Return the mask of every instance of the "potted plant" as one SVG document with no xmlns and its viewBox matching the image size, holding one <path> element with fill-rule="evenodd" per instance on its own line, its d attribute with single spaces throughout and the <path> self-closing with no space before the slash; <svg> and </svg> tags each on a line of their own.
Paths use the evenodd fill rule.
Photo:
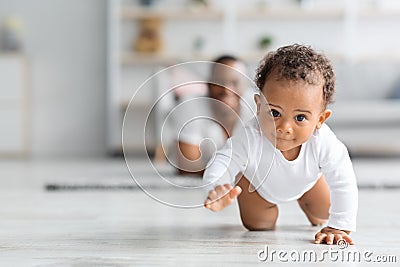
<svg viewBox="0 0 400 267">
<path fill-rule="evenodd" d="M 271 44 L 273 40 L 272 36 L 268 35 L 266 35 L 262 36 L 259 40 L 258 45 L 260 49 L 264 50 L 268 48 Z"/>
</svg>

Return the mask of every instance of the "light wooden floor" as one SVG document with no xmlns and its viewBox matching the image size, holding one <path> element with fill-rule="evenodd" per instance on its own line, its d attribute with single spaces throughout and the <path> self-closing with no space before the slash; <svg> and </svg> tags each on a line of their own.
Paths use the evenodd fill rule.
<svg viewBox="0 0 400 267">
<path fill-rule="evenodd" d="M 363 256 L 366 252 L 372 261 L 379 256 L 397 256 L 397 263 L 389 266 L 397 266 L 400 259 L 400 189 L 375 190 L 367 189 L 360 189 L 360 206 L 358 220 L 358 231 L 352 234 L 357 244 L 343 250 L 336 246 L 312 245 L 313 235 L 319 228 L 311 227 L 295 203 L 281 204 L 277 230 L 266 232 L 248 232 L 241 225 L 236 204 L 220 213 L 212 213 L 204 209 L 181 209 L 169 207 L 153 200 L 140 190 L 46 192 L 43 185 L 49 181 L 75 179 L 92 179 L 116 176 L 130 179 L 123 162 L 114 160 L 81 160 L 65 161 L 0 161 L 0 266 L 7 266 L 225 266 L 244 266 L 253 264 L 281 263 L 276 254 L 281 250 L 287 252 L 286 259 L 291 262 L 289 253 L 309 251 L 314 251 L 320 260 L 325 250 L 336 251 L 356 251 L 361 252 L 361 262 L 351 265 L 362 265 L 366 262 Z M 386 179 L 394 183 L 399 167 L 393 162 L 382 162 L 374 166 L 369 162 L 354 163 L 359 171 L 372 176 L 372 169 L 379 175 L 379 166 L 391 166 L 396 174 L 385 173 Z M 198 197 L 189 192 L 183 194 L 161 188 L 154 191 L 160 199 L 169 198 L 189 198 Z M 269 257 L 266 262 L 260 263 L 258 252 L 267 246 L 270 251 L 277 251 L 273 260 Z M 331 259 L 325 254 L 324 263 L 334 263 L 336 255 Z M 142 163 L 137 166 L 145 171 L 146 167 Z M 337 261 L 341 262 L 340 256 Z"/>
</svg>

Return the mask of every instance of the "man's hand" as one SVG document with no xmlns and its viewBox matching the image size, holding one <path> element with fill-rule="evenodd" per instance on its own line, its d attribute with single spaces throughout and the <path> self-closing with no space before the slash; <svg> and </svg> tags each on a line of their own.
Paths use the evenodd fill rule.
<svg viewBox="0 0 400 267">
<path fill-rule="evenodd" d="M 212 211 L 220 211 L 226 207 L 233 203 L 234 199 L 242 192 L 242 190 L 239 186 L 235 186 L 233 189 L 230 184 L 226 184 L 224 185 L 220 185 L 215 187 L 215 189 L 210 191 L 206 200 L 204 204 L 205 208 L 209 209 Z"/>
<path fill-rule="evenodd" d="M 354 243 L 352 239 L 351 239 L 349 235 L 349 231 L 340 230 L 329 227 L 323 227 L 317 234 L 316 232 L 314 243 L 316 244 L 325 243 L 329 245 L 336 244 L 337 244 L 338 241 L 342 239 L 346 241 L 349 245 L 354 245 Z"/>
</svg>

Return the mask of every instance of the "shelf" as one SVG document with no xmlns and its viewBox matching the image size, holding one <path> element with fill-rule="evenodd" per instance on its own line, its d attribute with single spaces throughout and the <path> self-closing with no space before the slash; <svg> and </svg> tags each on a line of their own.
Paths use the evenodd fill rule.
<svg viewBox="0 0 400 267">
<path fill-rule="evenodd" d="M 215 55 L 200 54 L 198 55 L 193 54 L 189 55 L 182 54 L 178 55 L 160 53 L 150 54 L 143 54 L 132 52 L 125 52 L 121 54 L 121 64 L 125 66 L 150 65 L 148 66 L 161 65 L 170 65 L 184 62 L 193 61 L 207 61 L 212 59 Z"/>
<path fill-rule="evenodd" d="M 237 15 L 239 19 L 296 19 L 319 19 L 323 18 L 324 19 L 329 18 L 338 19 L 344 17 L 344 11 L 341 9 L 304 9 L 298 8 L 276 9 L 271 8 L 269 9 L 252 9 L 239 11 Z"/>
<path fill-rule="evenodd" d="M 8 57 L 6 58 L 25 58 L 25 54 L 18 52 L 5 52 L 1 51 L 0 53 L 0 57 L 4 58 Z"/>
<path fill-rule="evenodd" d="M 345 14 L 344 10 L 339 8 L 333 9 L 305 9 L 292 7 L 287 9 L 279 8 L 270 8 L 241 10 L 237 14 L 237 19 L 328 19 L 326 18 L 338 19 L 343 18 Z M 173 9 L 168 10 L 136 7 L 122 7 L 120 14 L 121 18 L 126 20 L 152 18 L 156 17 L 164 19 L 187 20 L 198 20 L 221 19 L 223 18 L 223 12 L 213 9 L 191 9 L 189 8 Z M 391 10 L 367 9 L 359 11 L 359 17 L 364 18 L 400 18 L 400 10 L 396 9 Z"/>
<path fill-rule="evenodd" d="M 222 19 L 222 12 L 216 10 L 210 9 L 188 9 L 190 8 L 182 9 L 162 9 L 148 8 L 148 9 L 137 7 L 122 7 L 121 10 L 121 18 L 126 20 L 135 19 L 140 19 L 153 18 L 155 17 L 165 19 L 169 19 L 184 20 L 186 19 L 197 20 Z"/>
<path fill-rule="evenodd" d="M 389 18 L 400 19 L 400 10 L 396 9 L 390 10 L 368 9 L 366 9 L 360 11 L 359 16 L 360 18 L 369 19 L 380 19 Z"/>
<path fill-rule="evenodd" d="M 176 58 L 161 53 L 147 54 L 143 54 L 132 52 L 123 52 L 125 53 L 121 53 L 120 61 L 122 65 L 128 66 L 133 65 L 131 66 L 138 65 L 150 65 L 148 66 L 156 65 L 160 65 L 169 64 L 176 61 Z"/>
<path fill-rule="evenodd" d="M 180 55 L 154 54 L 140 54 L 132 52 L 121 53 L 121 64 L 124 66 L 131 66 L 146 65 L 150 66 L 159 65 L 170 65 L 184 62 L 197 61 L 209 61 L 213 59 L 216 55 Z M 257 52 L 238 55 L 239 58 L 248 63 L 257 63 L 267 54 L 268 50 L 264 52 Z"/>
</svg>

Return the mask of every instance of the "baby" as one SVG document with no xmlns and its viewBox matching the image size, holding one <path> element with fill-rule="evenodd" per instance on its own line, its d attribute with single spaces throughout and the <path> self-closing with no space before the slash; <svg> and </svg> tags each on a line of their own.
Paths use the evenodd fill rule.
<svg viewBox="0 0 400 267">
<path fill-rule="evenodd" d="M 315 236 L 314 243 L 334 244 L 343 239 L 350 244 L 355 244 L 348 233 L 356 230 L 356 218 L 358 206 L 358 191 L 355 176 L 347 149 L 325 123 L 332 113 L 327 107 L 332 102 L 335 89 L 335 77 L 330 61 L 323 55 L 306 46 L 296 44 L 283 47 L 266 55 L 258 67 L 255 82 L 262 93 L 254 96 L 257 107 L 257 118 L 228 139 L 224 147 L 218 151 L 204 174 L 203 179 L 210 184 L 210 190 L 204 206 L 213 211 L 219 211 L 231 204 L 237 197 L 243 225 L 250 230 L 267 230 L 274 229 L 277 220 L 279 203 L 296 200 L 312 225 L 321 225 L 327 222 L 327 226 L 322 228 Z"/>
</svg>

